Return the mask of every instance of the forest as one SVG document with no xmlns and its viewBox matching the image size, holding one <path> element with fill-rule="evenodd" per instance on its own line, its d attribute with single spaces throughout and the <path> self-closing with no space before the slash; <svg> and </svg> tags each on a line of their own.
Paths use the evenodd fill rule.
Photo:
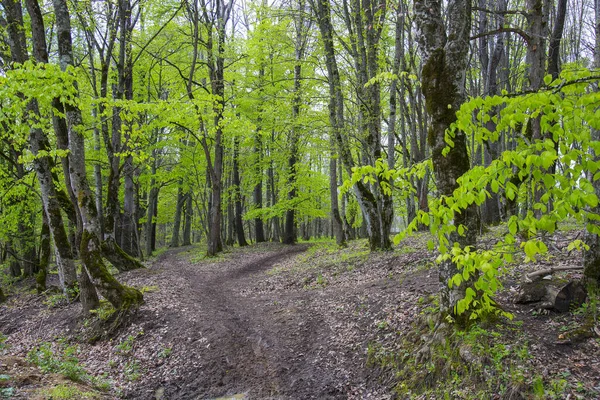
<svg viewBox="0 0 600 400">
<path fill-rule="evenodd" d="M 0 0 L 0 398 L 70 399 L 155 398 L 331 399 L 394 398 L 600 398 L 600 52 L 600 3 L 587 0 L 133 0 Z"/>
</svg>

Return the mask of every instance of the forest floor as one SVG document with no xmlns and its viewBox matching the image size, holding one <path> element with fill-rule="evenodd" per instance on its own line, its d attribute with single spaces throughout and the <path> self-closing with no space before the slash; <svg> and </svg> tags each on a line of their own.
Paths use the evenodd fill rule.
<svg viewBox="0 0 600 400">
<path fill-rule="evenodd" d="M 523 272 L 542 267 L 550 260 L 514 267 L 506 277 L 506 288 L 499 297 L 502 306 L 516 316 L 512 322 L 499 320 L 462 337 L 462 343 L 471 343 L 468 352 L 459 344 L 446 350 L 458 354 L 459 367 L 450 366 L 451 356 L 443 355 L 453 374 L 440 375 L 431 361 L 418 365 L 413 357 L 420 344 L 409 335 L 427 330 L 427 316 L 433 313 L 438 285 L 433 255 L 427 251 L 424 237 L 415 237 L 400 245 L 394 252 L 370 254 L 365 241 L 353 241 L 347 249 L 338 249 L 330 242 L 305 243 L 292 246 L 270 243 L 232 249 L 216 259 L 205 259 L 199 246 L 170 249 L 147 262 L 147 269 L 120 274 L 118 279 L 143 291 L 145 300 L 131 323 L 110 340 L 89 344 L 84 340 L 90 325 L 78 317 L 80 305 L 67 303 L 58 296 L 32 294 L 25 281 L 12 285 L 9 301 L 0 306 L 0 397 L 43 399 L 93 398 L 170 399 L 386 399 L 400 397 L 443 398 L 442 392 L 454 398 L 600 398 L 600 340 L 596 338 L 561 342 L 560 335 L 581 325 L 590 308 L 562 314 L 540 312 L 530 306 L 512 304 L 510 298 Z M 578 263 L 577 258 L 556 247 L 553 263 Z M 421 396 L 415 386 L 405 389 L 402 376 L 423 377 Z M 435 388 L 435 378 L 444 386 Z"/>
</svg>

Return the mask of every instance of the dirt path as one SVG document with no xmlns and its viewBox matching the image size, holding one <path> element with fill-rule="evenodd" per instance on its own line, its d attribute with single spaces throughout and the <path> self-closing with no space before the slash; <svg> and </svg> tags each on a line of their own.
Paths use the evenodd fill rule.
<svg viewBox="0 0 600 400">
<path fill-rule="evenodd" d="M 292 335 L 282 335 L 282 326 L 289 322 L 272 313 L 276 300 L 270 298 L 241 296 L 241 290 L 252 284 L 259 274 L 269 269 L 277 262 L 304 251 L 305 247 L 286 248 L 273 254 L 255 255 L 218 266 L 226 270 L 212 272 L 211 268 L 199 269 L 190 264 L 178 266 L 177 271 L 185 281 L 173 303 L 185 306 L 185 310 L 166 313 L 166 326 L 181 327 L 173 332 L 193 345 L 185 347 L 191 350 L 189 362 L 194 364 L 174 379 L 164 384 L 166 398 L 202 398 L 229 394 L 250 392 L 260 398 L 283 394 L 289 388 L 282 380 L 293 362 L 305 364 L 303 356 L 294 359 L 297 350 L 311 337 L 304 337 L 298 340 L 299 332 L 308 332 L 306 328 L 295 329 Z M 301 365 L 300 369 L 306 369 L 307 365 Z"/>
<path fill-rule="evenodd" d="M 130 325 L 111 340 L 90 345 L 82 341 L 78 304 L 60 304 L 51 308 L 34 294 L 21 294 L 12 305 L 6 304 L 0 313 L 1 330 L 8 336 L 9 355 L 23 357 L 42 342 L 60 343 L 60 337 L 78 346 L 78 359 L 89 373 L 110 383 L 111 392 L 107 398 L 179 400 L 184 399 L 214 399 L 225 396 L 247 399 L 390 399 L 390 386 L 379 382 L 378 372 L 366 366 L 368 345 L 385 337 L 395 340 L 400 325 L 410 323 L 418 313 L 417 298 L 437 290 L 435 274 L 424 270 L 407 273 L 406 267 L 417 265 L 428 257 L 424 253 L 367 255 L 369 250 L 353 249 L 342 261 L 337 250 L 322 250 L 308 257 L 306 245 L 287 246 L 269 243 L 234 250 L 215 260 L 203 260 L 197 247 L 180 248 L 168 251 L 149 263 L 148 268 L 118 275 L 121 281 L 145 291 L 145 301 Z M 16 398 L 28 398 L 38 385 L 19 388 Z M 335 267 L 322 269 L 322 257 L 331 257 Z"/>
<path fill-rule="evenodd" d="M 366 349 L 369 338 L 368 327 L 375 315 L 369 293 L 399 290 L 397 283 L 388 288 L 385 281 L 372 281 L 351 291 L 334 287 L 321 290 L 308 290 L 293 288 L 265 290 L 260 286 L 269 276 L 265 273 L 276 265 L 299 255 L 308 248 L 303 245 L 291 246 L 272 245 L 258 249 L 254 248 L 229 255 L 225 262 L 193 264 L 183 255 L 165 254 L 150 269 L 131 280 L 138 287 L 148 283 L 159 286 L 159 290 L 146 294 L 147 305 L 142 308 L 138 320 L 143 332 L 161 332 L 159 338 L 146 334 L 138 336 L 139 346 L 144 347 L 144 340 L 167 343 L 174 351 L 162 364 L 156 365 L 125 393 L 126 397 L 140 399 L 158 398 L 173 399 L 203 399 L 238 394 L 254 399 L 344 399 L 362 396 L 369 383 L 368 371 L 365 367 Z M 387 397 L 381 393 L 379 398 Z"/>
</svg>

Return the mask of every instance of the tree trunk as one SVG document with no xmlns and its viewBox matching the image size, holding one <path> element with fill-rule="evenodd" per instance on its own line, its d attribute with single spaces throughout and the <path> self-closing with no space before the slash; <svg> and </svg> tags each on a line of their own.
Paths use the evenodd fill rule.
<svg viewBox="0 0 600 400">
<path fill-rule="evenodd" d="M 339 203 L 337 187 L 337 168 L 336 155 L 333 150 L 330 155 L 329 175 L 331 210 L 332 229 L 336 239 L 336 244 L 339 246 L 346 246 L 346 238 L 342 221 L 339 209 Z"/>
<path fill-rule="evenodd" d="M 124 161 L 123 167 L 124 175 L 124 197 L 123 214 L 121 219 L 120 246 L 122 250 L 130 256 L 134 257 L 138 256 L 137 229 L 137 210 L 135 198 L 135 186 L 133 178 L 134 171 L 133 160 L 133 156 L 128 156 Z"/>
<path fill-rule="evenodd" d="M 29 143 L 32 153 L 37 156 L 33 161 L 41 191 L 43 205 L 57 250 L 57 265 L 59 273 L 59 281 L 64 292 L 74 288 L 77 280 L 75 266 L 68 238 L 64 227 L 60 205 L 52 174 L 52 170 L 54 166 L 53 160 L 47 155 L 40 156 L 39 153 L 48 154 L 50 150 L 48 139 L 45 134 L 40 128 L 32 127 L 30 131 Z M 37 0 L 27 0 L 26 4 L 31 18 L 33 48 L 36 61 L 45 64 L 48 60 L 42 15 Z M 25 44 L 25 30 L 9 30 L 11 47 L 11 53 L 13 57 L 22 57 L 22 59 L 13 59 L 17 62 L 24 62 L 27 58 L 27 48 L 16 48 L 17 44 Z M 9 23 L 23 26 L 21 7 L 9 0 L 4 3 Z M 32 118 L 39 119 L 40 115 L 39 107 L 36 98 L 28 102 L 27 108 Z M 39 275 L 41 282 L 42 275 L 45 288 L 45 271 Z M 32 275 L 34 271 L 30 268 L 26 268 Z"/>
<path fill-rule="evenodd" d="M 89 276 L 86 269 L 83 267 L 78 277 L 79 281 L 79 286 L 81 290 L 80 294 L 80 298 L 82 306 L 82 315 L 85 317 L 89 315 L 91 310 L 96 310 L 100 305 L 100 301 L 96 289 Z"/>
<path fill-rule="evenodd" d="M 256 157 L 255 174 L 256 183 L 253 190 L 253 201 L 256 209 L 262 209 L 263 205 L 262 198 L 262 189 L 263 185 L 262 180 L 263 175 L 262 162 L 262 154 L 263 148 L 262 143 L 261 130 L 259 127 L 256 132 L 254 152 Z M 265 241 L 263 220 L 261 216 L 254 218 L 255 238 L 256 243 L 264 242 Z"/>
<path fill-rule="evenodd" d="M 358 40 L 356 44 L 361 52 L 354 54 L 359 80 L 357 87 L 357 94 L 361 102 L 361 112 L 365 117 L 361 126 L 366 136 L 362 150 L 372 159 L 368 162 L 374 162 L 381 157 L 380 128 L 381 120 L 379 98 L 379 84 L 375 83 L 365 91 L 364 87 L 370 74 L 374 77 L 377 73 L 377 50 L 386 7 L 384 3 L 375 4 L 368 0 L 364 0 L 362 6 L 355 1 L 353 13 L 354 22 L 350 21 L 351 17 L 350 13 L 346 11 L 347 25 L 352 29 L 352 24 L 359 25 L 356 34 Z M 317 17 L 324 48 L 330 93 L 329 117 L 333 135 L 337 144 L 340 158 L 349 175 L 352 175 L 352 169 L 355 165 L 350 144 L 344 132 L 344 100 L 333 40 L 334 32 L 331 20 L 331 11 L 329 2 L 311 0 L 311 5 Z M 373 191 L 361 181 L 355 184 L 354 189 L 359 205 L 363 213 L 371 250 L 388 249 L 392 246 L 389 236 L 392 221 L 391 196 L 380 189 L 383 179 L 378 176 L 378 181 Z M 364 13 L 368 28 L 364 33 L 365 26 L 361 7 L 365 9 Z"/>
<path fill-rule="evenodd" d="M 479 54 L 482 72 L 485 70 L 483 84 L 484 89 L 483 92 L 484 96 L 493 96 L 498 94 L 498 69 L 501 60 L 504 55 L 504 40 L 503 33 L 498 33 L 495 45 L 489 44 L 487 36 L 482 36 L 479 40 Z M 494 193 L 490 190 L 490 197 L 486 199 L 481 208 L 482 223 L 486 225 L 495 225 L 501 221 L 500 202 L 499 193 Z M 487 141 L 483 148 L 483 162 L 485 166 L 489 166 L 491 162 L 497 159 L 500 154 L 499 141 Z M 497 21 L 492 21 L 493 26 L 504 26 L 504 16 L 502 13 L 506 11 L 507 5 L 505 0 L 502 0 L 497 3 L 497 9 L 500 14 L 496 16 Z M 479 33 L 482 34 L 488 31 L 488 13 L 480 10 L 480 20 Z M 491 132 L 496 131 L 496 123 L 491 119 L 486 124 L 486 128 Z M 484 0 L 480 0 L 480 9 L 486 9 L 488 3 Z"/>
<path fill-rule="evenodd" d="M 50 228 L 47 215 L 45 211 L 42 212 L 42 226 L 40 242 L 40 252 L 38 273 L 36 275 L 36 288 L 38 295 L 46 290 L 46 283 L 47 273 L 51 257 L 52 250 L 51 243 L 51 237 Z"/>
<path fill-rule="evenodd" d="M 183 190 L 180 182 L 178 187 L 176 207 L 174 218 L 173 227 L 173 232 L 171 240 L 170 247 L 179 247 L 179 235 L 183 208 L 184 200 Z"/>
<path fill-rule="evenodd" d="M 239 171 L 239 137 L 235 136 L 234 140 L 233 159 L 233 176 L 234 194 L 235 208 L 234 223 L 238 244 L 241 247 L 248 245 L 245 238 L 242 215 L 243 210 L 242 205 L 241 191 L 240 187 L 241 183 Z"/>
<path fill-rule="evenodd" d="M 600 235 L 590 232 L 590 230 L 586 229 L 584 238 L 585 242 L 590 248 L 584 251 L 584 278 L 592 289 L 597 289 L 600 285 Z M 594 4 L 595 20 L 594 29 L 595 27 L 594 68 L 600 68 L 600 0 L 595 0 Z M 600 141 L 600 130 L 591 129 L 592 140 L 596 141 Z M 600 180 L 596 179 L 593 183 L 596 195 L 600 199 Z M 600 225 L 600 221 L 595 220 L 587 220 L 588 224 L 593 224 L 597 230 Z M 596 206 L 591 211 L 597 214 L 600 213 L 600 206 Z M 595 161 L 600 160 L 600 155 L 596 154 Z"/>
<path fill-rule="evenodd" d="M 182 245 L 187 246 L 191 244 L 191 232 L 193 217 L 193 203 L 192 205 L 193 196 L 191 191 L 188 191 L 185 196 L 184 226 L 183 231 Z"/>
<path fill-rule="evenodd" d="M 290 206 L 286 211 L 283 243 L 288 244 L 294 244 L 297 240 L 295 233 L 295 210 L 292 204 L 292 200 L 297 196 L 297 166 L 299 139 L 300 134 L 298 121 L 300 114 L 302 99 L 301 85 L 302 77 L 302 62 L 305 52 L 306 35 L 305 18 L 305 0 L 298 0 L 298 12 L 296 18 L 294 18 L 295 36 L 294 40 L 295 50 L 294 81 L 294 85 L 292 99 L 292 125 L 289 138 L 289 145 L 290 151 L 288 159 L 288 191 L 287 196 Z"/>
<path fill-rule="evenodd" d="M 138 290 L 121 285 L 108 271 L 102 259 L 100 228 L 94 197 L 87 180 L 85 158 L 85 140 L 83 135 L 81 111 L 72 104 L 66 104 L 65 109 L 66 113 L 69 138 L 69 154 L 71 183 L 77 199 L 83 224 L 81 238 L 80 251 L 82 262 L 94 285 L 107 300 L 117 309 L 126 309 L 137 306 L 143 301 L 143 296 Z M 53 0 L 56 22 L 60 66 L 63 71 L 74 64 L 72 46 L 70 18 L 66 0 Z"/>
<path fill-rule="evenodd" d="M 157 213 L 158 199 L 158 192 L 159 190 L 156 186 L 156 150 L 153 150 L 151 173 L 150 189 L 148 192 L 148 206 L 146 212 L 145 234 L 146 240 L 145 246 L 146 256 L 150 257 L 155 249 L 156 234 L 155 236 L 156 228 L 156 222 L 155 218 Z"/>
<path fill-rule="evenodd" d="M 423 61 L 422 84 L 427 110 L 432 120 L 429 135 L 429 144 L 432 150 L 432 158 L 439 194 L 443 196 L 451 196 L 458 185 L 456 180 L 470 169 L 466 137 L 463 132 L 457 132 L 453 139 L 454 143 L 447 155 L 443 156 L 443 151 L 446 147 L 445 132 L 456 119 L 456 113 L 466 98 L 464 86 L 467 67 L 471 21 L 471 0 L 453 0 L 448 3 L 447 33 L 442 15 L 442 0 L 416 0 L 415 5 L 415 13 L 421 57 Z M 447 281 L 460 271 L 455 264 L 446 260 L 440 266 L 439 274 L 441 290 L 440 310 L 455 314 L 455 306 L 458 300 L 463 298 L 468 282 L 449 288 Z M 457 241 L 462 247 L 475 244 L 478 225 L 477 209 L 474 205 L 454 216 L 454 223 L 457 227 L 463 225 L 466 229 L 465 237 L 454 234 L 449 238 L 451 244 Z"/>
</svg>

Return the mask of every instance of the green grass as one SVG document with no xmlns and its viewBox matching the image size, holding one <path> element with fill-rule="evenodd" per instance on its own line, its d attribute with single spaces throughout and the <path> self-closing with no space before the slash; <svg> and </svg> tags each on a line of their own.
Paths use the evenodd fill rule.
<svg viewBox="0 0 600 400">
<path fill-rule="evenodd" d="M 59 340 L 58 344 L 54 346 L 48 342 L 43 342 L 37 347 L 28 352 L 28 360 L 39 367 L 42 372 L 47 373 L 58 373 L 73 381 L 78 382 L 91 381 L 91 377 L 83 367 L 79 363 L 77 356 L 79 349 L 76 345 L 67 345 L 64 340 Z"/>
<path fill-rule="evenodd" d="M 62 384 L 51 388 L 41 389 L 39 392 L 46 398 L 54 400 L 66 400 L 89 399 L 98 399 L 100 398 L 99 394 L 92 392 L 88 391 L 84 391 L 74 386 Z"/>
</svg>

